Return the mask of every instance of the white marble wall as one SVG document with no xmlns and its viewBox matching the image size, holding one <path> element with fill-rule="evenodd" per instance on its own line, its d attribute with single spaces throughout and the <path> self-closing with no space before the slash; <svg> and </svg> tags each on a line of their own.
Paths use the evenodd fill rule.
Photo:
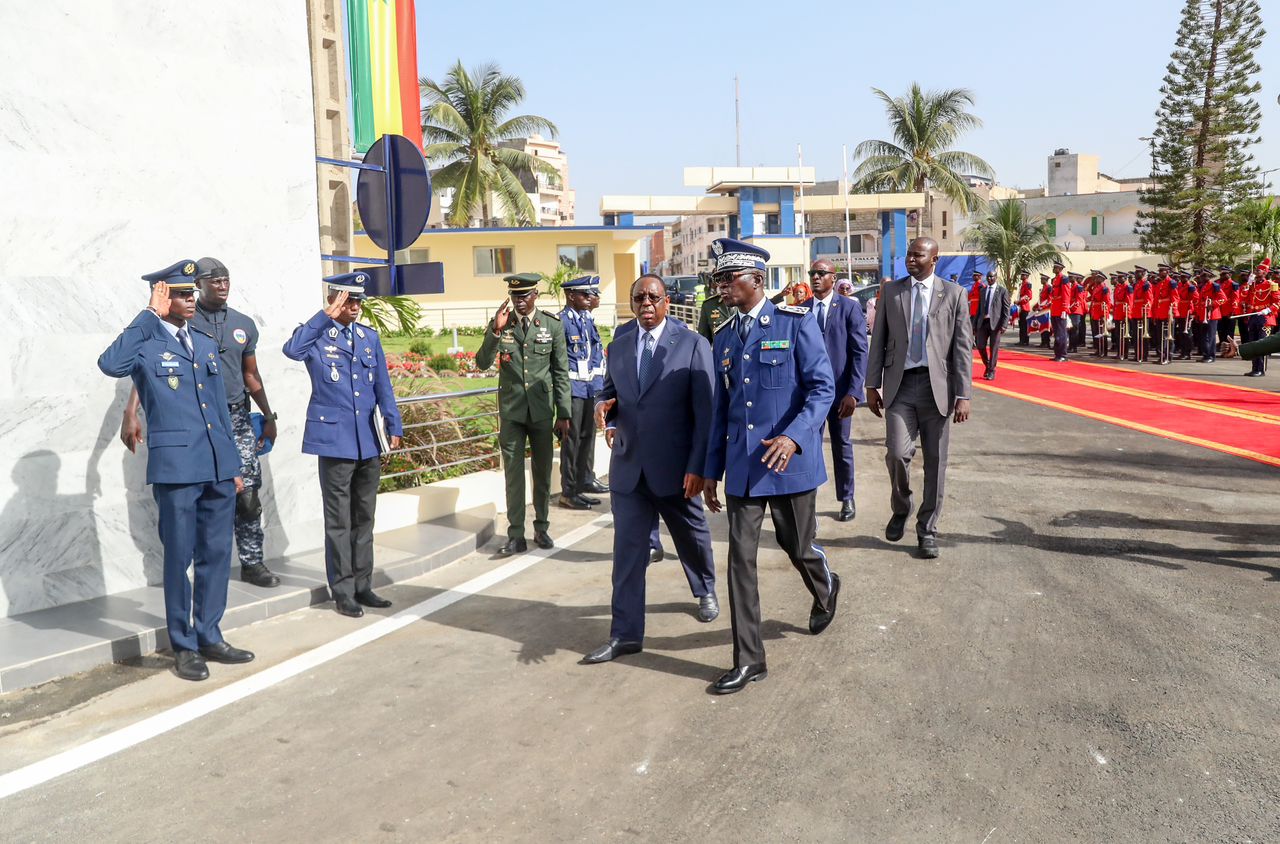
<svg viewBox="0 0 1280 844">
<path fill-rule="evenodd" d="M 150 489 L 144 485 L 146 452 L 130 456 L 116 437 L 120 410 L 130 384 L 105 378 L 95 359 L 149 298 L 139 275 L 183 258 L 218 257 L 231 269 L 233 304 L 256 318 L 263 332 L 258 361 L 281 422 L 279 447 L 266 459 L 268 557 L 322 544 L 314 459 L 298 452 L 308 388 L 303 371 L 278 352 L 291 329 L 317 309 L 320 272 L 307 18 L 303 1 L 179 3 L 143 0 L 42 0 L 2 4 L 0 93 L 0 287 L 6 348 L 0 365 L 0 617 L 159 582 L 159 559 Z"/>
</svg>

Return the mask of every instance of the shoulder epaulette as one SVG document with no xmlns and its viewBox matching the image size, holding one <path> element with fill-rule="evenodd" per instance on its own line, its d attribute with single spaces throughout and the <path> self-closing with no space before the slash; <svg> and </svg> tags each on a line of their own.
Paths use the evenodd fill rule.
<svg viewBox="0 0 1280 844">
<path fill-rule="evenodd" d="M 195 326 L 188 322 L 186 327 L 190 330 L 203 335 L 211 339 L 215 339 L 212 334 L 200 328 Z"/>
<path fill-rule="evenodd" d="M 736 323 L 734 319 L 730 318 L 723 321 L 713 329 L 713 335 L 718 334 L 721 330 L 725 328 L 731 324 Z"/>
<path fill-rule="evenodd" d="M 810 309 L 807 307 L 791 305 L 776 305 L 775 309 L 780 312 L 802 316 L 809 313 Z"/>
<path fill-rule="evenodd" d="M 374 328 L 369 325 L 361 323 L 357 321 L 353 321 L 352 328 L 359 327 L 372 334 L 376 337 L 378 336 L 378 332 Z"/>
<path fill-rule="evenodd" d="M 543 310 L 542 313 L 551 318 L 557 321 L 561 321 L 561 318 L 559 314 Z"/>
<path fill-rule="evenodd" d="M 713 294 L 704 298 L 704 304 L 711 302 L 713 300 L 720 300 L 721 296 L 718 294 Z"/>
</svg>

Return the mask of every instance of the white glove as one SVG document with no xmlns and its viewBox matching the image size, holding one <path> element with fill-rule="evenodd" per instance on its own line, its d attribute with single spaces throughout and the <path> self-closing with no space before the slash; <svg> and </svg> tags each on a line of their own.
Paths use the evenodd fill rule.
<svg viewBox="0 0 1280 844">
<path fill-rule="evenodd" d="M 1271 313 L 1271 309 L 1272 308 L 1268 307 L 1263 309 L 1260 313 L 1260 315 L 1268 315 Z"/>
</svg>

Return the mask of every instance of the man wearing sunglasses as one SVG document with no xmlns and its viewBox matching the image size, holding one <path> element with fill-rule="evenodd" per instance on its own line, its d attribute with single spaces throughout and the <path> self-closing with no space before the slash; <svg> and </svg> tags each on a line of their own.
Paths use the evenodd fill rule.
<svg viewBox="0 0 1280 844">
<path fill-rule="evenodd" d="M 719 479 L 724 475 L 729 527 L 729 586 L 735 665 L 712 685 L 712 693 L 731 694 L 766 676 L 757 575 L 757 552 L 765 508 L 770 511 L 778 543 L 790 558 L 813 598 L 808 628 L 815 636 L 825 630 L 834 617 L 841 579 L 829 569 L 825 553 L 816 543 L 815 491 L 826 479 L 820 430 L 835 397 L 835 385 L 822 334 L 809 309 L 766 302 L 763 289 L 769 253 L 752 244 L 722 237 L 713 243 L 717 276 L 724 280 L 725 300 L 738 312 L 717 331 L 713 354 L 715 390 L 706 465 L 704 499 L 712 513 L 724 508 L 718 496 Z"/>
<path fill-rule="evenodd" d="M 853 447 L 851 436 L 851 417 L 864 396 L 867 349 L 866 319 L 857 299 L 840 297 L 834 293 L 835 267 L 829 260 L 821 259 L 812 264 L 808 274 L 814 295 L 800 304 L 812 311 L 824 337 L 825 345 L 835 382 L 836 399 L 826 417 L 826 428 L 831 444 L 837 498 L 841 506 L 837 519 L 843 522 L 852 521 L 856 515 L 854 497 L 855 485 Z"/>
<path fill-rule="evenodd" d="M 550 488 L 555 439 L 564 437 L 569 432 L 572 407 L 565 332 L 558 315 L 536 308 L 540 277 L 530 272 L 505 276 L 509 297 L 501 303 L 477 352 L 476 365 L 482 371 L 499 362 L 499 443 L 505 477 L 509 540 L 498 549 L 498 556 L 504 557 L 528 551 L 525 536 L 526 499 L 524 461 L 526 445 L 530 449 L 534 512 L 534 543 L 543 550 L 555 547 L 549 533 Z"/>
</svg>

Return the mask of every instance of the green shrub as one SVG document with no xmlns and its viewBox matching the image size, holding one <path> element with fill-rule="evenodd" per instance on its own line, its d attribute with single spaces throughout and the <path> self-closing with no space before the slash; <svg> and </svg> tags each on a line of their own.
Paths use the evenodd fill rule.
<svg viewBox="0 0 1280 844">
<path fill-rule="evenodd" d="M 429 338 L 436 336 L 435 328 L 428 326 L 418 328 L 417 335 L 422 337 Z"/>
<path fill-rule="evenodd" d="M 444 353 L 432 354 L 428 359 L 427 364 L 431 369 L 438 371 L 458 371 L 459 367 L 456 359 L 450 355 Z"/>
<path fill-rule="evenodd" d="M 428 357 L 433 354 L 432 344 L 427 339 L 419 339 L 414 341 L 410 344 L 409 349 L 412 353 Z"/>
</svg>

